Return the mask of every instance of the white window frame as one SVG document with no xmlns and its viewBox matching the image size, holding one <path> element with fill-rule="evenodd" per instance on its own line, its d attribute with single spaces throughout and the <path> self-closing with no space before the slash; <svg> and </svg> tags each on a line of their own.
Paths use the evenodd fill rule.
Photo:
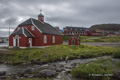
<svg viewBox="0 0 120 80">
<path fill-rule="evenodd" d="M 14 48 L 16 44 L 15 41 L 17 39 L 13 38 L 13 44 Z"/>
<path fill-rule="evenodd" d="M 32 38 L 29 38 L 30 47 L 32 47 Z"/>
<path fill-rule="evenodd" d="M 55 43 L 55 36 L 53 36 L 52 39 L 53 43 Z"/>
<path fill-rule="evenodd" d="M 17 47 L 19 47 L 19 35 L 16 35 L 13 39 L 13 46 L 16 47 L 16 38 L 18 42 L 17 43 Z"/>
<path fill-rule="evenodd" d="M 47 35 L 44 35 L 44 43 L 47 43 Z"/>
<path fill-rule="evenodd" d="M 31 29 L 34 30 L 35 28 L 36 27 L 32 26 Z"/>
</svg>

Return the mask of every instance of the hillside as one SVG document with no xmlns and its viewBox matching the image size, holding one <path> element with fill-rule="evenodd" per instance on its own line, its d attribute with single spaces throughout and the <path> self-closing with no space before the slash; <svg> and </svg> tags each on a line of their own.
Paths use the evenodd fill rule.
<svg viewBox="0 0 120 80">
<path fill-rule="evenodd" d="M 98 25 L 94 25 L 89 28 L 92 29 L 102 29 L 106 30 L 119 31 L 120 29 L 120 24 L 100 24 Z"/>
</svg>

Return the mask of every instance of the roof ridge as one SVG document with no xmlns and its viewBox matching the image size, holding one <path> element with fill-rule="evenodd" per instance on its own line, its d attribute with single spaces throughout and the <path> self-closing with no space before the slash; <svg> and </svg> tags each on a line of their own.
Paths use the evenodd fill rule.
<svg viewBox="0 0 120 80">
<path fill-rule="evenodd" d="M 34 37 L 35 37 L 29 30 L 25 27 L 26 30 Z"/>
<path fill-rule="evenodd" d="M 42 31 L 35 25 L 33 20 L 39 21 L 35 19 L 31 19 L 32 24 L 42 33 Z"/>
<path fill-rule="evenodd" d="M 27 37 L 24 31 L 24 27 L 22 27 L 23 34 Z"/>
<path fill-rule="evenodd" d="M 20 29 L 12 32 L 13 33 L 14 33 L 21 30 L 21 27 Z"/>
</svg>

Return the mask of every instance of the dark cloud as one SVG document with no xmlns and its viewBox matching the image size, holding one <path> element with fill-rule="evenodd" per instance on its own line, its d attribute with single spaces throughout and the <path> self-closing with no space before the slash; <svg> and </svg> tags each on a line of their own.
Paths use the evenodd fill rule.
<svg viewBox="0 0 120 80">
<path fill-rule="evenodd" d="M 120 0 L 0 0 L 0 29 L 8 29 L 9 23 L 9 19 L 10 21 L 10 25 L 12 29 L 15 29 L 17 25 L 29 18 L 31 17 L 37 19 L 37 15 L 40 13 L 40 9 L 42 9 L 45 17 L 45 21 L 50 23 L 54 26 L 60 26 L 61 29 L 66 26 L 68 25 L 77 26 L 89 27 L 95 24 L 110 23 L 120 23 L 120 9 L 119 11 L 120 5 L 119 6 Z M 3 34 L 7 33 L 7 31 L 2 31 L 1 34 Z M 7 37 L 7 34 L 6 35 Z"/>
</svg>

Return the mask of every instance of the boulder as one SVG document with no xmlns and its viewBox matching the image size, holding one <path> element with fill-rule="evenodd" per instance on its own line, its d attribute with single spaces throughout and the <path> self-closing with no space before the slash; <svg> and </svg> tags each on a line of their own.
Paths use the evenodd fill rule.
<svg viewBox="0 0 120 80">
<path fill-rule="evenodd" d="M 73 67 L 69 65 L 65 67 L 68 69 L 72 69 Z"/>
<path fill-rule="evenodd" d="M 60 72 L 65 69 L 63 68 L 56 68 L 57 73 L 58 72 Z"/>
<path fill-rule="evenodd" d="M 25 70 L 20 74 L 33 74 L 33 70 L 29 68 Z"/>
<path fill-rule="evenodd" d="M 64 73 L 68 74 L 71 73 L 72 70 L 70 69 L 66 69 L 66 72 Z"/>
<path fill-rule="evenodd" d="M 51 65 L 50 64 L 49 69 L 54 70 L 55 70 L 55 66 Z"/>
<path fill-rule="evenodd" d="M 55 70 L 45 69 L 43 71 L 42 69 L 39 73 L 39 75 L 42 77 L 46 77 L 44 78 L 49 77 L 55 77 L 57 74 Z"/>
<path fill-rule="evenodd" d="M 6 71 L 0 71 L 0 76 L 2 76 L 6 75 Z"/>
</svg>

